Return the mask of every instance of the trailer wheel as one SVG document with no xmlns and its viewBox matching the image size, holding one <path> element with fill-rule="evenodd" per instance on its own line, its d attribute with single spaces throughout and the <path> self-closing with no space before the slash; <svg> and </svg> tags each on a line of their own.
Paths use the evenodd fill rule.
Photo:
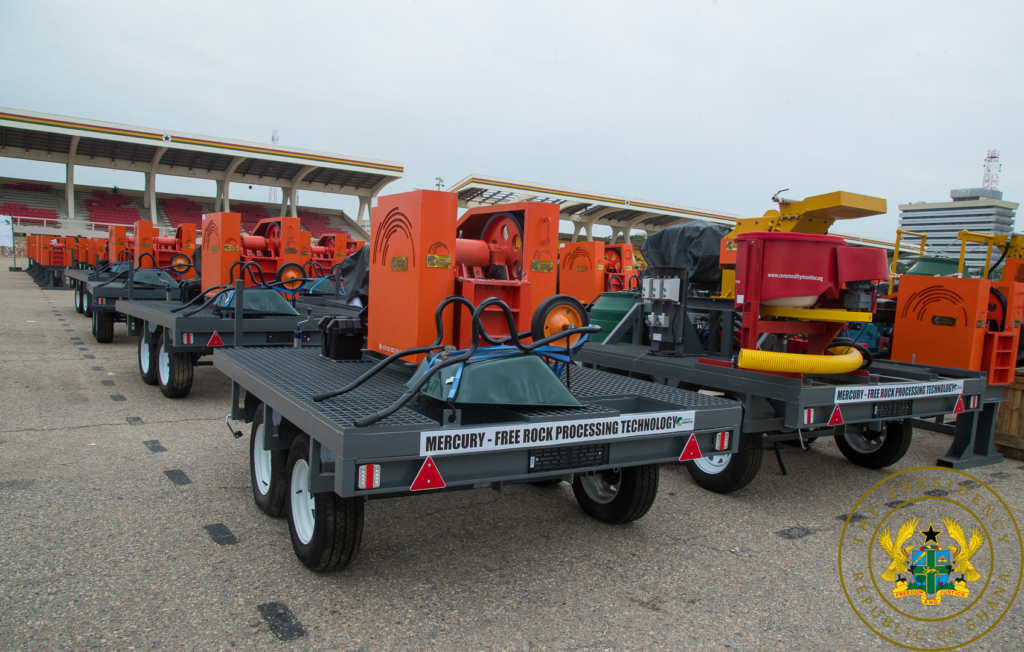
<svg viewBox="0 0 1024 652">
<path fill-rule="evenodd" d="M 363 498 L 343 498 L 331 491 L 313 494 L 309 493 L 309 437 L 303 434 L 296 437 L 288 456 L 286 470 L 289 498 L 286 502 L 289 520 L 289 530 L 294 552 L 300 561 L 313 571 L 322 572 L 338 570 L 349 564 L 357 555 L 361 541 L 363 525 Z"/>
<path fill-rule="evenodd" d="M 160 343 L 157 354 L 157 372 L 159 386 L 163 394 L 169 398 L 181 398 L 189 394 L 193 380 L 193 359 L 191 353 L 169 353 L 165 347 L 167 335 L 165 331 Z"/>
<path fill-rule="evenodd" d="M 97 342 L 102 343 L 108 343 L 113 340 L 114 328 L 114 313 L 109 311 L 94 311 L 93 319 L 94 323 L 94 336 Z"/>
<path fill-rule="evenodd" d="M 80 314 L 84 313 L 83 298 L 83 294 L 81 284 L 75 284 L 74 291 L 74 304 L 76 312 Z"/>
<path fill-rule="evenodd" d="M 157 384 L 157 345 L 154 343 L 146 343 L 144 335 L 139 335 L 139 350 L 138 355 L 140 376 L 144 383 L 148 385 L 153 385 Z"/>
<path fill-rule="evenodd" d="M 531 321 L 531 335 L 534 342 L 565 330 L 589 325 L 589 315 L 578 300 L 568 295 L 553 295 L 540 303 L 533 314 Z M 569 346 L 574 346 L 582 336 L 578 334 L 569 338 Z M 565 339 L 555 341 L 550 345 L 558 347 L 566 347 Z"/>
<path fill-rule="evenodd" d="M 252 424 L 250 440 L 250 460 L 251 482 L 255 504 L 266 514 L 273 517 L 281 516 L 285 512 L 286 482 L 286 469 L 288 452 L 283 450 L 264 451 L 264 435 L 265 431 L 263 423 L 264 413 L 262 403 L 257 409 Z"/>
<path fill-rule="evenodd" d="M 718 455 L 685 462 L 688 471 L 696 483 L 703 488 L 718 493 L 729 493 L 747 486 L 757 474 L 760 468 L 763 456 L 762 433 L 741 433 L 739 437 L 738 452 L 733 454 Z"/>
<path fill-rule="evenodd" d="M 881 432 L 870 431 L 859 433 L 846 432 L 842 435 L 838 434 L 834 435 L 837 446 L 845 457 L 853 463 L 866 468 L 877 469 L 892 465 L 904 457 L 910 446 L 913 434 L 913 427 L 910 419 L 886 421 Z"/>
<path fill-rule="evenodd" d="M 91 294 L 83 289 L 82 293 L 82 297 L 83 313 L 86 317 L 92 317 L 93 313 L 92 306 Z"/>
<path fill-rule="evenodd" d="M 648 512 L 656 497 L 659 480 L 659 471 L 657 465 L 652 464 L 601 471 L 590 475 L 576 475 L 572 486 L 575 497 L 584 511 L 592 517 L 610 524 L 625 524 L 641 518 Z"/>
</svg>

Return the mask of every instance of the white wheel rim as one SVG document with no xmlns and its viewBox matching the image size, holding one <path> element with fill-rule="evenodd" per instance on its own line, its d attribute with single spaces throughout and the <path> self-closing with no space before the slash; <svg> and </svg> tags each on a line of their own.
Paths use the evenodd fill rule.
<svg viewBox="0 0 1024 652">
<path fill-rule="evenodd" d="M 83 305 L 84 309 L 88 310 L 90 303 L 90 295 L 87 293 L 83 293 L 82 302 L 83 300 Z"/>
<path fill-rule="evenodd" d="M 609 472 L 599 472 L 592 475 L 581 476 L 580 481 L 587 495 L 595 502 L 601 504 L 607 504 L 613 501 L 617 495 L 621 486 L 621 479 L 622 475 L 620 469 L 615 469 L 618 479 L 613 483 L 609 483 L 604 474 Z"/>
<path fill-rule="evenodd" d="M 264 450 L 264 427 L 261 423 L 256 431 L 253 446 L 253 460 L 252 458 L 253 469 L 256 481 L 256 487 L 261 496 L 266 496 L 269 491 L 272 472 L 272 455 L 271 451 Z"/>
<path fill-rule="evenodd" d="M 144 342 L 144 338 L 140 336 L 139 359 L 140 368 L 144 376 L 150 372 L 150 346 Z"/>
<path fill-rule="evenodd" d="M 719 455 L 709 457 L 702 457 L 694 460 L 694 463 L 697 468 L 706 474 L 713 475 L 723 472 L 727 467 L 731 459 L 731 454 Z"/>
<path fill-rule="evenodd" d="M 80 290 L 76 288 L 74 294 L 74 298 L 75 306 L 76 310 L 81 308 L 81 297 Z"/>
<path fill-rule="evenodd" d="M 164 345 L 162 342 L 159 347 L 158 356 L 158 372 L 161 384 L 169 385 L 169 355 L 165 349 Z"/>
<path fill-rule="evenodd" d="M 307 544 L 312 540 L 315 523 L 315 501 L 308 489 L 309 485 L 309 466 L 305 460 L 298 460 L 293 468 L 290 486 L 291 490 L 291 508 L 290 513 L 293 526 L 297 536 L 302 544 Z"/>
</svg>

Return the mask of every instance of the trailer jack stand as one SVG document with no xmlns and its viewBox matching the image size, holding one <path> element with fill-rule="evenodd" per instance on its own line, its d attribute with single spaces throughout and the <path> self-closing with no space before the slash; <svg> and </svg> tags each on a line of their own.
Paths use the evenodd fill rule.
<svg viewBox="0 0 1024 652">
<path fill-rule="evenodd" d="M 233 437 L 237 439 L 242 437 L 243 433 L 234 429 L 230 424 L 229 421 L 231 417 L 231 413 L 228 413 L 225 418 L 225 424 L 228 428 L 231 433 L 232 433 Z"/>
<path fill-rule="evenodd" d="M 782 475 L 788 475 L 788 473 L 782 458 L 781 453 L 778 442 L 774 442 L 774 448 L 777 459 Z"/>
</svg>

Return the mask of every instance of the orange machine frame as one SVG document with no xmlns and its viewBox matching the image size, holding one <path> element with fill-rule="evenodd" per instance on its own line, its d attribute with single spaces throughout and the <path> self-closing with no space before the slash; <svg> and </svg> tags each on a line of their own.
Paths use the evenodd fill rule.
<svg viewBox="0 0 1024 652">
<path fill-rule="evenodd" d="M 350 240 L 347 232 L 323 233 L 311 247 L 310 252 L 310 261 L 320 264 L 323 276 L 329 274 L 333 266 L 341 262 L 349 255 L 357 251 L 364 243 L 358 241 Z"/>
<path fill-rule="evenodd" d="M 261 220 L 250 235 L 241 235 L 241 214 L 220 212 L 205 215 L 203 223 L 202 260 L 202 290 L 226 284 L 232 280 L 230 272 L 232 265 L 238 262 L 255 262 L 263 273 L 263 280 L 267 282 L 275 280 L 279 269 L 292 262 L 302 268 L 310 259 L 310 233 L 301 230 L 299 218 L 285 217 L 275 217 Z M 252 275 L 247 272 L 242 277 L 247 286 L 253 285 Z M 239 278 L 240 271 L 236 269 L 234 280 Z"/>
<path fill-rule="evenodd" d="M 555 204 L 536 202 L 522 202 L 474 208 L 464 213 L 457 223 L 457 264 L 456 293 L 477 305 L 486 298 L 497 297 L 511 308 L 519 332 L 529 332 L 533 315 L 540 302 L 557 293 L 558 208 Z M 458 310 L 455 316 L 458 348 L 468 348 L 471 343 L 471 326 L 468 311 Z M 507 335 L 508 327 L 504 316 L 498 310 L 482 314 L 481 320 L 488 333 L 494 336 Z M 484 272 L 485 266 L 491 269 L 491 279 Z M 486 256 L 482 256 L 484 250 L 490 250 Z"/>
<path fill-rule="evenodd" d="M 630 290 L 630 279 L 637 275 L 639 266 L 636 262 L 632 243 L 622 243 L 620 244 L 605 245 L 604 265 L 606 278 L 605 285 L 606 291 Z"/>
<path fill-rule="evenodd" d="M 368 334 L 367 344 L 370 351 L 385 356 L 404 349 L 432 343 L 436 337 L 435 310 L 442 301 L 453 293 L 456 271 L 453 263 L 456 234 L 457 194 L 439 191 L 419 190 L 378 198 L 377 206 L 371 208 L 371 232 L 373 239 L 370 255 Z M 452 344 L 452 309 L 448 308 L 443 314 L 444 344 Z M 416 363 L 424 357 L 420 355 L 411 358 Z"/>
<path fill-rule="evenodd" d="M 39 236 L 33 235 L 26 235 L 26 256 L 31 260 L 37 263 L 39 263 L 41 255 L 39 249 Z"/>
<path fill-rule="evenodd" d="M 49 247 L 49 265 L 61 267 L 71 267 L 75 257 L 76 247 L 75 238 L 71 236 L 59 236 L 47 240 Z M 56 242 L 50 242 L 50 240 L 56 240 Z"/>
<path fill-rule="evenodd" d="M 184 224 L 178 227 L 174 237 L 160 236 L 159 229 L 149 221 L 136 221 L 135 230 L 135 240 L 137 244 L 134 257 L 136 269 L 149 269 L 154 268 L 153 260 L 157 261 L 155 267 L 165 268 L 177 262 L 183 256 L 188 259 L 188 264 L 192 263 L 196 245 L 195 224 Z M 194 268 L 188 268 L 180 276 L 185 279 L 197 278 Z M 152 257 L 143 255 L 148 252 Z"/>
<path fill-rule="evenodd" d="M 556 293 L 558 207 L 552 204 L 529 202 L 471 209 L 457 220 L 457 195 L 448 192 L 421 190 L 378 198 L 378 206 L 371 210 L 372 232 L 368 345 L 373 354 L 382 355 L 432 343 L 436 336 L 435 312 L 438 305 L 450 295 L 462 296 L 476 305 L 488 297 L 498 297 L 511 308 L 518 332 L 529 332 L 534 311 L 543 300 Z M 471 324 L 466 309 L 446 309 L 443 316 L 444 336 L 442 342 L 463 349 L 471 345 Z M 494 310 L 483 313 L 482 320 L 489 334 L 498 338 L 508 334 L 508 326 L 501 312 Z"/>
<path fill-rule="evenodd" d="M 127 252 L 129 258 L 134 258 L 134 243 L 132 238 L 127 235 L 127 227 L 123 225 L 110 225 L 108 228 L 108 261 L 113 264 L 119 262 L 122 257 L 122 253 Z"/>
<path fill-rule="evenodd" d="M 605 260 L 605 243 L 599 240 L 567 243 L 560 249 L 560 267 L 559 290 L 562 294 L 572 296 L 585 304 L 597 297 L 606 287 L 604 258 Z"/>
<path fill-rule="evenodd" d="M 1012 383 L 1024 304 L 1024 284 L 980 279 L 904 275 L 900 282 L 891 358 L 896 360 L 987 372 L 989 385 Z M 996 307 L 991 288 L 999 290 L 1006 299 L 1005 330 L 998 332 L 989 329 L 989 320 Z"/>
</svg>

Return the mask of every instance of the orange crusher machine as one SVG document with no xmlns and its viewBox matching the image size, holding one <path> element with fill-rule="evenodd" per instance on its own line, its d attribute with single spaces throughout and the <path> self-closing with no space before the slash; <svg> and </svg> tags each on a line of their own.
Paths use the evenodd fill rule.
<svg viewBox="0 0 1024 652">
<path fill-rule="evenodd" d="M 350 240 L 348 232 L 330 233 L 321 235 L 312 246 L 309 265 L 309 277 L 322 276 L 330 273 L 334 266 L 340 263 L 348 256 L 356 252 L 366 244 L 362 241 Z"/>
<path fill-rule="evenodd" d="M 185 224 L 178 227 L 174 236 L 160 236 L 158 228 L 149 221 L 140 220 L 135 223 L 134 239 L 135 245 L 134 260 L 136 269 L 146 269 L 163 268 L 173 272 L 182 279 L 193 279 L 197 277 L 196 270 L 192 267 L 196 246 L 196 236 L 195 225 Z"/>
<path fill-rule="evenodd" d="M 205 294 L 211 288 L 227 285 L 241 278 L 246 286 L 257 286 L 271 282 L 305 278 L 304 266 L 310 260 L 311 236 L 309 232 L 301 230 L 299 218 L 287 217 L 266 218 L 258 222 L 251 235 L 242 235 L 241 214 L 220 212 L 204 215 L 202 245 L 202 290 Z M 294 284 L 288 283 L 280 289 L 298 291 L 303 283 L 297 279 Z"/>
<path fill-rule="evenodd" d="M 76 250 L 75 237 L 65 236 L 42 236 L 27 236 L 33 240 L 27 240 L 27 247 L 35 250 L 30 255 L 34 264 L 30 266 L 29 272 L 40 287 L 44 289 L 70 289 L 70 285 L 66 282 L 62 271 L 73 266 Z"/>
<path fill-rule="evenodd" d="M 133 236 L 129 236 L 127 232 L 128 227 L 124 225 L 112 225 L 108 227 L 107 252 L 107 259 L 112 264 L 128 262 L 134 260 L 135 254 L 135 241 Z"/>
<path fill-rule="evenodd" d="M 491 298 L 500 299 L 510 310 L 517 330 L 522 336 L 550 334 L 587 324 L 585 311 L 573 298 L 561 297 L 573 303 L 564 309 L 545 309 L 557 295 L 558 206 L 536 202 L 528 202 L 470 209 L 457 219 L 457 195 L 449 192 L 421 190 L 379 198 L 371 213 L 370 286 L 368 348 L 373 355 L 385 356 L 433 342 L 436 336 L 435 310 L 450 296 L 467 299 L 474 307 Z M 457 307 L 442 312 L 443 338 L 440 343 L 462 350 L 472 346 L 472 319 L 468 310 Z M 491 337 L 505 337 L 510 333 L 504 311 L 490 304 L 480 313 L 480 322 Z M 406 359 L 420 361 L 424 354 L 415 354 Z"/>
<path fill-rule="evenodd" d="M 566 243 L 560 250 L 559 291 L 586 303 L 591 302 L 603 292 L 611 292 L 638 289 L 638 272 L 639 266 L 635 258 L 632 244 L 628 243 L 608 245 L 601 241 Z"/>
<path fill-rule="evenodd" d="M 975 233 L 964 230 L 959 233 L 961 251 L 957 277 L 901 275 L 896 296 L 896 309 L 891 358 L 895 360 L 986 372 L 989 385 L 1003 385 L 1013 382 L 1020 352 L 1021 322 L 1024 311 L 1024 234 L 996 235 Z M 964 277 L 964 258 L 968 241 L 987 245 L 986 263 L 981 278 Z M 1003 262 L 1002 280 L 991 280 L 988 274 Z M 992 265 L 993 247 L 1001 250 L 1000 259 Z"/>
<path fill-rule="evenodd" d="M 77 242 L 77 246 L 75 260 L 75 266 L 81 268 L 90 268 L 96 264 L 97 257 L 100 259 L 106 259 L 106 248 L 107 240 L 102 238 L 94 238 L 80 237 Z"/>
</svg>

